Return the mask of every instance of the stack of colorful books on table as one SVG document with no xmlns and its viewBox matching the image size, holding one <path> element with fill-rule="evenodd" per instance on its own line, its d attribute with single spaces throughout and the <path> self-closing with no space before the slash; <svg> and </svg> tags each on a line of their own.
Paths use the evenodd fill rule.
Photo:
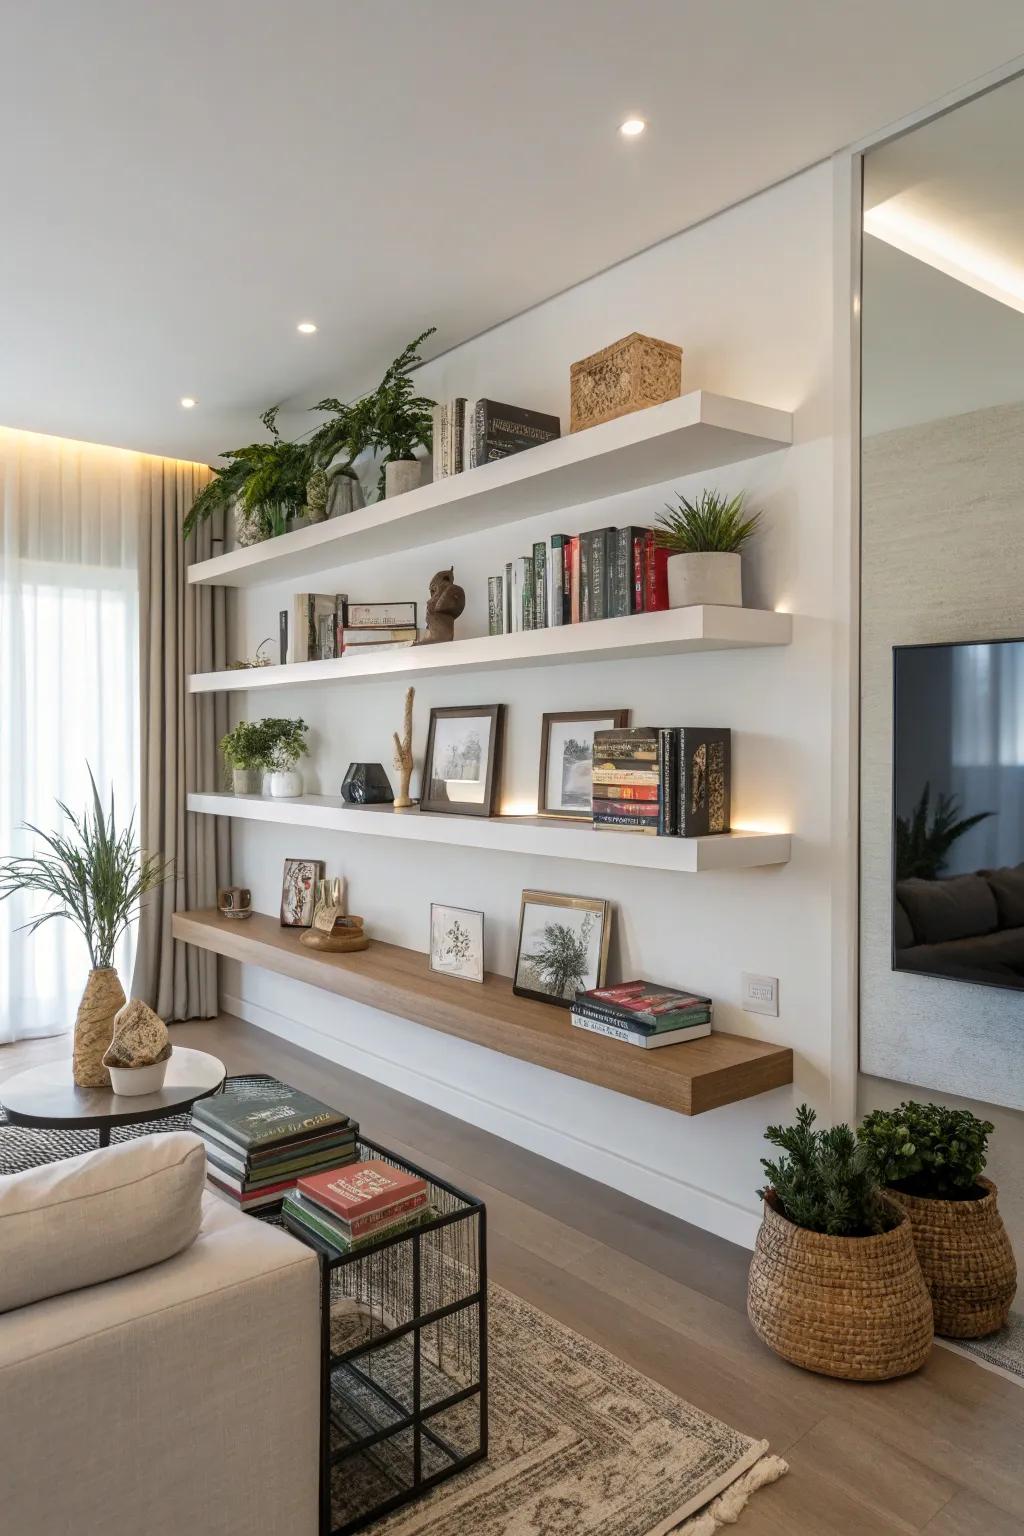
<svg viewBox="0 0 1024 1536">
<path fill-rule="evenodd" d="M 206 1143 L 210 1183 L 248 1212 L 277 1205 L 302 1175 L 355 1162 L 357 1126 L 352 1119 L 309 1096 L 278 1082 L 264 1083 L 199 1100 L 192 1110 L 192 1128 Z"/>
<path fill-rule="evenodd" d="M 571 1015 L 571 1023 L 576 1027 L 647 1049 L 686 1042 L 708 1036 L 712 1029 L 712 1003 L 710 998 L 640 980 L 577 992 Z"/>
<path fill-rule="evenodd" d="M 300 1177 L 296 1189 L 285 1196 L 282 1212 L 286 1218 L 341 1252 L 355 1252 L 416 1227 L 432 1216 L 426 1180 L 379 1160 L 367 1160 L 345 1169 Z"/>
</svg>

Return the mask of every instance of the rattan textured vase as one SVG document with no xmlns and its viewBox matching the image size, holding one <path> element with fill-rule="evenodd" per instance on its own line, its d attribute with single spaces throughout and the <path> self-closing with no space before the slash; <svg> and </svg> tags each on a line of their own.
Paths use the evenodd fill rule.
<svg viewBox="0 0 1024 1536">
<path fill-rule="evenodd" d="M 961 1339 L 983 1337 L 1004 1326 L 1016 1292 L 1017 1274 L 1013 1252 L 997 1206 L 997 1188 L 992 1182 L 980 1176 L 977 1182 L 987 1193 L 979 1199 L 951 1200 L 913 1196 L 894 1188 L 887 1191 L 908 1214 L 917 1255 L 932 1301 L 936 1334 Z"/>
<path fill-rule="evenodd" d="M 112 967 L 94 968 L 90 972 L 76 1016 L 73 1051 L 73 1076 L 75 1084 L 80 1087 L 111 1088 L 110 1073 L 101 1060 L 113 1040 L 115 1014 L 125 1005 L 126 999 L 116 970 Z"/>
<path fill-rule="evenodd" d="M 775 1196 L 769 1192 L 749 1274 L 748 1315 L 756 1332 L 771 1349 L 792 1363 L 818 1373 L 851 1380 L 886 1380 L 916 1371 L 929 1355 L 933 1334 L 931 1303 L 914 1250 L 909 1221 L 904 1214 L 891 1232 L 869 1237 L 834 1237 L 805 1230 L 790 1222 L 782 1213 Z"/>
</svg>

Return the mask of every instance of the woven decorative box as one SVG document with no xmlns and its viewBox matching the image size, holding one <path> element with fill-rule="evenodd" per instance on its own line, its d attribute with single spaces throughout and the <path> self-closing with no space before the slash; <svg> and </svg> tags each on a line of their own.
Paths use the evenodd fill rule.
<svg viewBox="0 0 1024 1536">
<path fill-rule="evenodd" d="M 682 350 L 679 346 L 637 333 L 633 333 L 570 367 L 570 431 L 575 432 L 679 396 L 682 384 Z"/>
</svg>

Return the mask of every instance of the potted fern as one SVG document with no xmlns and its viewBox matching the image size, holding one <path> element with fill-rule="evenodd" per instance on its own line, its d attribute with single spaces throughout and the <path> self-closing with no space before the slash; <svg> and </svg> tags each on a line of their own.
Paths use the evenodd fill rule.
<svg viewBox="0 0 1024 1536">
<path fill-rule="evenodd" d="M 84 934 L 92 966 L 76 1016 L 73 1053 L 73 1078 L 78 1087 L 110 1088 L 112 1079 L 102 1059 L 113 1039 L 114 1017 L 127 1001 L 113 962 L 118 941 L 138 916 L 142 897 L 171 876 L 172 863 L 157 855 L 143 855 L 135 842 L 134 815 L 125 828 L 118 830 L 113 794 L 108 813 L 103 808 L 91 770 L 92 806 L 78 817 L 62 802 L 57 803 L 70 830 L 46 833 L 29 824 L 26 829 L 41 840 L 45 851 L 25 857 L 10 856 L 0 861 L 0 901 L 22 892 L 35 892 L 55 904 L 24 925 L 30 934 L 55 917 L 69 920 Z"/>
<path fill-rule="evenodd" d="M 378 499 L 403 493 L 420 485 L 424 461 L 415 457 L 417 448 L 432 449 L 432 399 L 416 395 L 410 373 L 420 363 L 419 348 L 436 330 L 433 326 L 414 339 L 388 367 L 378 388 L 350 404 L 327 397 L 312 409 L 331 412 L 331 419 L 322 425 L 310 440 L 310 453 L 321 466 L 342 454 L 342 472 L 346 472 L 358 455 L 368 451 L 382 455 L 377 488 Z"/>
<path fill-rule="evenodd" d="M 183 525 L 185 537 L 217 510 L 233 510 L 237 544 L 247 546 L 288 531 L 289 526 L 305 515 L 308 458 L 306 446 L 283 439 L 276 423 L 279 406 L 273 406 L 259 418 L 270 434 L 270 440 L 227 451 L 220 456 L 228 462 L 223 468 L 213 468 L 213 478 L 196 497 Z"/>
<path fill-rule="evenodd" d="M 975 1338 L 994 1332 L 1005 1324 L 1016 1290 L 1016 1268 L 1012 1249 L 997 1207 L 997 1187 L 984 1176 L 988 1139 L 995 1127 L 965 1110 L 907 1101 L 892 1110 L 876 1110 L 865 1117 L 857 1134 L 872 1158 L 880 1180 L 908 1216 L 918 1257 L 931 1295 L 936 1333 L 953 1338 Z"/>
<path fill-rule="evenodd" d="M 904 1211 L 881 1190 L 872 1157 L 848 1125 L 815 1131 L 815 1113 L 806 1105 L 799 1106 L 793 1127 L 769 1126 L 764 1136 L 783 1156 L 762 1160 L 768 1183 L 758 1191 L 764 1202 L 763 1217 L 749 1274 L 748 1315 L 757 1334 L 780 1356 L 803 1368 L 846 1379 L 881 1381 L 917 1370 L 929 1354 L 933 1333 L 931 1303 L 914 1251 L 910 1223 Z"/>
<path fill-rule="evenodd" d="M 669 604 L 672 609 L 701 604 L 742 606 L 742 549 L 759 525 L 761 513 L 746 514 L 744 492 L 730 498 L 715 490 L 704 490 L 695 502 L 678 493 L 676 508 L 666 504 L 666 512 L 658 516 L 656 534 L 658 545 L 669 551 L 667 565 Z"/>
</svg>

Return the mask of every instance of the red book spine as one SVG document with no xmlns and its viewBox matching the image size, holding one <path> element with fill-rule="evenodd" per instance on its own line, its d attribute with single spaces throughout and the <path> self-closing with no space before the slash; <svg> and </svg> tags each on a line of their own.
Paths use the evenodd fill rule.
<svg viewBox="0 0 1024 1536">
<path fill-rule="evenodd" d="M 580 622 L 580 541 L 579 536 L 573 536 L 570 540 L 570 555 L 569 568 L 570 590 L 570 622 L 575 623 Z"/>
<path fill-rule="evenodd" d="M 634 603 L 633 611 L 638 613 L 645 611 L 644 552 L 644 535 L 634 536 L 632 548 L 633 569 Z"/>
<path fill-rule="evenodd" d="M 663 611 L 668 609 L 667 563 L 670 551 L 657 545 L 653 531 L 645 535 L 644 566 L 644 611 Z"/>
<path fill-rule="evenodd" d="M 635 816 L 656 821 L 658 816 L 658 807 L 645 802 L 627 801 L 620 801 L 597 799 L 593 802 L 594 814 L 609 814 Z"/>
<path fill-rule="evenodd" d="M 605 790 L 609 791 L 607 798 L 612 798 L 620 800 L 643 801 L 656 802 L 659 797 L 659 785 L 604 785 L 599 783 L 594 787 L 595 793 L 594 798 L 603 798 L 598 791 Z"/>
<path fill-rule="evenodd" d="M 347 1225 L 353 1239 L 393 1222 L 402 1215 L 425 1206 L 427 1202 L 427 1193 L 424 1191 L 400 1201 L 395 1205 L 367 1215 L 353 1218 Z"/>
</svg>

